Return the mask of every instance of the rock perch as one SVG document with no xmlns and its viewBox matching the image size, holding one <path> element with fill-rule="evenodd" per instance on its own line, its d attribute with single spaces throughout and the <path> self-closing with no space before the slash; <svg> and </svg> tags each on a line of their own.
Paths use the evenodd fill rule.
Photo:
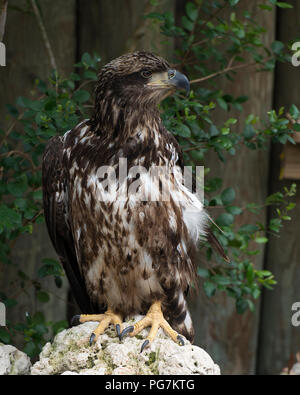
<svg viewBox="0 0 300 395">
<path fill-rule="evenodd" d="M 5 345 L 0 342 L 0 375 L 26 375 L 30 374 L 31 363 L 29 357 L 24 353 L 20 351 L 12 345 Z"/>
<path fill-rule="evenodd" d="M 164 375 L 220 375 L 220 369 L 203 349 L 191 344 L 186 340 L 183 347 L 175 343 L 160 330 L 157 336 L 149 348 L 140 353 L 141 343 L 147 335 L 148 330 L 143 330 L 138 336 L 125 338 L 120 342 L 113 327 L 107 329 L 94 345 L 89 346 L 89 336 L 98 324 L 94 322 L 88 322 L 61 332 L 54 338 L 53 343 L 47 343 L 41 352 L 39 361 L 35 363 L 31 369 L 31 375 L 140 375 L 151 375 L 155 374 Z M 142 317 L 137 316 L 123 326 L 131 325 Z"/>
</svg>

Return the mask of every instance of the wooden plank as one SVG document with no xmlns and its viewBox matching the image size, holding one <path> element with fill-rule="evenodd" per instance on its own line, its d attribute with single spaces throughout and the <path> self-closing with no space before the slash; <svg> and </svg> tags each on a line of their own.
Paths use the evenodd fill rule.
<svg viewBox="0 0 300 395">
<path fill-rule="evenodd" d="M 30 97 L 36 78 L 47 79 L 51 69 L 49 59 L 35 18 L 32 13 L 24 13 L 8 7 L 5 33 L 3 41 L 6 45 L 7 53 L 6 67 L 0 67 L 0 127 L 4 129 L 12 121 L 6 118 L 6 103 L 15 103 L 16 98 L 20 95 Z M 43 2 L 39 2 L 45 24 L 57 62 L 59 71 L 63 76 L 70 72 L 75 61 L 75 0 L 56 1 L 44 0 Z M 0 263 L 0 284 L 1 290 L 13 298 L 20 293 L 14 282 L 17 276 L 17 270 L 15 264 L 31 278 L 36 278 L 38 268 L 40 267 L 42 258 L 56 256 L 44 225 L 34 226 L 33 236 L 25 235 L 18 239 L 13 252 L 13 266 L 4 265 Z M 16 298 L 21 301 L 15 308 L 7 310 L 8 319 L 13 322 L 24 321 L 26 311 L 33 312 L 40 309 L 44 312 L 47 320 L 56 321 L 66 319 L 66 306 L 67 284 L 58 292 L 54 282 L 47 279 L 44 283 L 45 287 L 52 293 L 59 294 L 60 298 L 51 297 L 50 302 L 42 305 L 38 303 L 32 286 L 28 285 L 26 289 L 28 294 L 23 293 L 21 297 Z M 26 0 L 10 0 L 9 7 L 16 6 L 22 9 L 26 9 Z"/>
<path fill-rule="evenodd" d="M 216 362 L 220 365 L 222 373 L 231 374 L 253 374 L 255 370 L 258 326 L 260 305 L 256 302 L 256 312 L 237 315 L 234 303 L 232 299 L 222 294 L 209 299 L 202 293 L 193 299 L 192 315 L 196 331 L 196 344 L 207 350 Z M 252 151 L 246 148 L 242 148 L 235 157 L 228 156 L 226 162 L 222 164 L 215 153 L 211 152 L 205 162 L 205 166 L 211 169 L 210 176 L 222 177 L 224 181 L 223 188 L 234 186 L 237 193 L 236 205 L 243 207 L 250 202 L 254 202 L 262 206 L 267 195 L 268 179 L 268 167 L 269 151 Z M 220 125 L 231 116 L 238 119 L 237 129 L 242 134 L 244 119 L 252 113 L 264 119 L 267 113 L 272 107 L 273 77 L 272 73 L 256 73 L 253 69 L 249 68 L 238 73 L 232 83 L 224 78 L 217 79 L 218 88 L 234 97 L 247 96 L 251 99 L 245 103 L 243 112 L 234 111 L 224 114 L 224 111 L 216 110 L 214 117 L 216 125 Z M 275 37 L 275 16 L 274 12 L 266 13 L 258 9 L 259 0 L 248 2 L 239 2 L 238 15 L 245 10 L 256 11 L 255 20 L 267 29 L 267 33 L 264 37 L 265 43 L 269 46 Z M 238 217 L 236 223 L 237 227 L 247 223 L 252 223 L 256 221 L 266 223 L 266 211 L 262 210 L 259 217 L 246 213 Z M 260 269 L 263 265 L 264 246 L 260 247 L 262 252 L 254 261 L 256 267 Z M 215 217 L 220 213 L 210 210 L 210 214 Z"/>
<path fill-rule="evenodd" d="M 89 6 L 85 0 L 78 0 L 78 11 L 79 19 L 78 30 L 79 44 L 78 51 L 79 55 L 85 52 L 96 52 L 101 56 L 103 64 L 124 53 L 136 50 L 148 50 L 163 54 L 168 57 L 172 50 L 172 45 L 167 49 L 161 42 L 161 37 L 158 38 L 159 32 L 159 26 L 152 26 L 150 20 L 144 20 L 144 15 L 156 9 L 148 0 L 116 0 L 112 1 L 100 0 L 89 0 Z M 159 10 L 172 12 L 175 7 L 175 0 L 160 0 L 158 7 Z"/>
<path fill-rule="evenodd" d="M 258 373 L 265 374 L 272 374 L 280 372 L 283 367 L 287 365 L 291 355 L 295 355 L 300 348 L 300 329 L 291 325 L 291 307 L 293 303 L 300 301 L 300 244 L 298 240 L 299 236 L 300 204 L 299 182 L 297 182 L 298 191 L 295 201 L 297 205 L 295 210 L 291 214 L 292 220 L 286 222 L 280 234 L 280 238 L 271 235 L 266 257 L 266 268 L 274 273 L 278 283 L 273 291 L 266 291 L 263 298 L 260 331 L 258 362 Z M 284 64 L 279 63 L 276 72 L 274 96 L 275 105 L 277 109 L 284 105 L 287 109 L 294 103 L 299 107 L 299 93 L 300 77 L 299 68 L 295 67 L 288 63 Z M 278 29 L 277 36 L 278 40 L 289 43 L 300 37 L 299 19 L 300 15 L 300 1 L 293 0 L 288 2 L 293 5 L 294 9 L 278 10 Z M 290 185 L 291 181 L 279 181 L 280 167 L 280 155 L 282 151 L 282 146 L 272 146 L 270 193 L 277 191 L 284 187 Z M 270 209 L 269 217 L 274 217 L 274 212 Z"/>
<path fill-rule="evenodd" d="M 279 178 L 294 180 L 300 180 L 300 144 L 292 145 L 294 144 L 288 143 L 287 143 L 284 148 L 282 153 L 280 157 L 282 160 L 282 167 L 281 169 Z"/>
<path fill-rule="evenodd" d="M 293 134 L 293 138 L 296 143 L 300 143 L 300 132 L 296 132 Z"/>
</svg>

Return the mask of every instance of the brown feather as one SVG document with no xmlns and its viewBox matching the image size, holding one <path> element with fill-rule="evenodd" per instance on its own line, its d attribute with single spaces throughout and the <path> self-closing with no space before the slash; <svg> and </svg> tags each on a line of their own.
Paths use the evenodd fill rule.
<svg viewBox="0 0 300 395">
<path fill-rule="evenodd" d="M 207 236 L 206 237 L 208 242 L 212 247 L 226 262 L 230 263 L 230 259 L 225 252 L 223 247 L 222 247 L 220 243 L 211 230 L 210 228 L 207 232 Z"/>
</svg>

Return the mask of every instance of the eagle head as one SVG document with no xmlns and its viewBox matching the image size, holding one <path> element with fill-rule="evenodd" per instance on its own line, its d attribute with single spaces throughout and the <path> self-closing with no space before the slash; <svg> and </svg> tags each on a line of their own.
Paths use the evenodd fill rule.
<svg viewBox="0 0 300 395">
<path fill-rule="evenodd" d="M 146 110 L 157 106 L 159 102 L 177 89 L 184 89 L 188 94 L 190 89 L 189 80 L 185 75 L 170 67 L 167 61 L 158 56 L 148 52 L 139 51 L 120 56 L 107 64 L 101 69 L 98 75 L 98 82 L 96 88 L 95 103 L 96 107 L 100 105 L 99 111 L 103 111 L 105 106 L 132 109 L 137 108 Z"/>
</svg>

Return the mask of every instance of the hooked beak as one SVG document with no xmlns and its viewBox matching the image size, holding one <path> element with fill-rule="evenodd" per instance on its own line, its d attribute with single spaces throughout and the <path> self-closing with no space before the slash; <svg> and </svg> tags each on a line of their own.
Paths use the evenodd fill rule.
<svg viewBox="0 0 300 395">
<path fill-rule="evenodd" d="M 189 95 L 190 89 L 190 84 L 188 78 L 183 74 L 178 71 L 173 69 L 169 69 L 167 72 L 155 73 L 152 76 L 147 85 L 150 86 L 161 88 L 168 89 L 172 88 L 185 90 L 187 95 Z"/>
<path fill-rule="evenodd" d="M 168 81 L 170 85 L 175 87 L 176 89 L 180 89 L 185 90 L 185 91 L 187 95 L 188 96 L 190 92 L 190 83 L 187 77 L 183 74 L 176 70 L 169 70 L 168 73 Z"/>
</svg>

